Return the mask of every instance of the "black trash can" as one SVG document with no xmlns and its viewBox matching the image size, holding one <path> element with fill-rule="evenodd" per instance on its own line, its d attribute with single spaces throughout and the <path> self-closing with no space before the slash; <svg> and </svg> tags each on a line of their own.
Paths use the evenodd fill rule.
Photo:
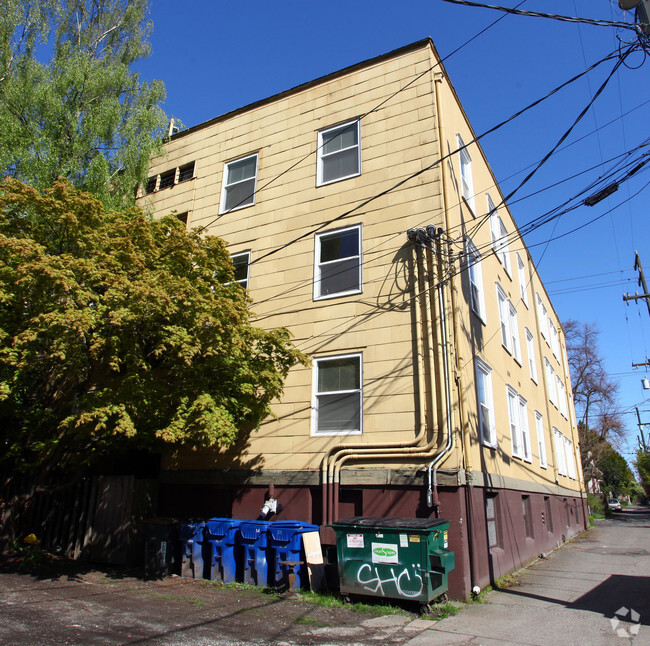
<svg viewBox="0 0 650 646">
<path fill-rule="evenodd" d="M 174 519 L 150 519 L 143 522 L 143 527 L 145 539 L 144 572 L 146 577 L 163 577 L 176 572 L 178 559 L 177 557 L 178 535 L 177 523 Z"/>
</svg>

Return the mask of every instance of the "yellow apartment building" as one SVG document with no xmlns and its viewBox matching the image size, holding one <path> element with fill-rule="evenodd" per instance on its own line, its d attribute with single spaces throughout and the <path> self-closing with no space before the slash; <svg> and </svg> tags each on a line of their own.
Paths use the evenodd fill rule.
<svg viewBox="0 0 650 646">
<path fill-rule="evenodd" d="M 453 87 L 430 38 L 317 79 L 172 135 L 166 145 L 166 154 L 153 162 L 150 179 L 137 200 L 159 217 L 174 212 L 192 229 L 198 227 L 227 241 L 241 286 L 248 290 L 257 326 L 288 328 L 313 365 L 293 367 L 271 418 L 226 453 L 189 449 L 165 456 L 160 477 L 160 514 L 256 518 L 267 498 L 278 500 L 277 518 L 298 519 L 320 524 L 323 544 L 334 543 L 330 523 L 348 516 L 438 517 L 450 520 L 449 545 L 457 557 L 450 579 L 450 594 L 461 598 L 585 528 L 586 510 L 563 329 Z"/>
</svg>

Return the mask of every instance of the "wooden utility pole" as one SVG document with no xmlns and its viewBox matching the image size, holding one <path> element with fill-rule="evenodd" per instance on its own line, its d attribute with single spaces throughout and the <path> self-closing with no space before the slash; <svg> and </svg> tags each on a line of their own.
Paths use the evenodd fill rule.
<svg viewBox="0 0 650 646">
<path fill-rule="evenodd" d="M 648 423 L 641 423 L 640 413 L 638 407 L 635 408 L 637 415 L 638 423 L 640 434 L 640 446 L 645 453 L 647 450 L 643 429 L 643 427 Z"/>
</svg>

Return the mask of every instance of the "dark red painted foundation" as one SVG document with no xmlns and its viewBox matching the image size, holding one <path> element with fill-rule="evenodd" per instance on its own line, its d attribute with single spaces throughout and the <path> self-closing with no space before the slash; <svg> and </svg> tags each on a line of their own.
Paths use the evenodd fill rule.
<svg viewBox="0 0 650 646">
<path fill-rule="evenodd" d="M 340 487 L 338 504 L 339 518 L 355 516 L 423 518 L 438 517 L 449 521 L 449 549 L 455 551 L 455 568 L 449 576 L 449 597 L 462 600 L 470 596 L 474 586 L 484 587 L 535 558 L 542 552 L 548 552 L 586 527 L 586 507 L 583 500 L 577 497 L 547 495 L 511 490 L 486 489 L 481 487 L 439 487 L 439 508 L 427 507 L 426 493 L 422 487 L 364 485 L 356 487 Z M 227 517 L 257 520 L 264 502 L 270 495 L 268 486 L 177 484 L 161 483 L 158 510 L 159 515 L 183 519 L 194 518 Z M 293 519 L 320 524 L 323 517 L 321 486 L 275 486 L 272 493 L 282 507 L 273 520 Z M 485 499 L 489 496 L 494 497 L 496 515 L 492 523 L 493 531 L 489 533 Z M 330 528 L 322 528 L 321 539 L 324 545 L 334 545 L 336 533 Z"/>
</svg>

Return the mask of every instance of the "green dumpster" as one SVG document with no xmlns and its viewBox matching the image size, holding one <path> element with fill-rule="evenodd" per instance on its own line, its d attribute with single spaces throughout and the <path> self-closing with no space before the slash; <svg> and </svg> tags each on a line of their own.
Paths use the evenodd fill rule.
<svg viewBox="0 0 650 646">
<path fill-rule="evenodd" d="M 337 535 L 337 554 L 341 593 L 345 595 L 353 594 L 410 600 L 426 605 L 448 591 L 448 574 L 455 566 L 454 552 L 448 550 L 448 537 L 449 521 L 439 519 L 350 517 L 331 524 Z"/>
</svg>

